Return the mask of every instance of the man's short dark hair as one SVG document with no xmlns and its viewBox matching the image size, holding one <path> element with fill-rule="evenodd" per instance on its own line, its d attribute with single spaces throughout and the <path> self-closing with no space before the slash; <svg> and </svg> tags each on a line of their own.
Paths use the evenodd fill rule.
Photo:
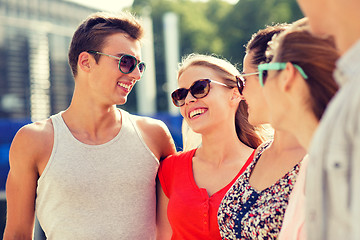
<svg viewBox="0 0 360 240">
<path fill-rule="evenodd" d="M 88 18 L 84 20 L 82 24 L 78 27 L 73 36 L 70 47 L 68 57 L 69 64 L 71 68 L 74 78 L 77 74 L 77 67 L 78 57 L 80 53 L 91 50 L 96 51 L 101 51 L 107 37 L 115 33 L 124 33 L 126 34 L 135 40 L 140 40 L 143 35 L 143 28 L 138 19 L 132 14 L 128 12 L 124 12 L 120 14 L 112 14 L 103 12 L 99 12 L 89 16 Z M 98 61 L 99 57 L 98 55 L 95 55 L 95 60 Z"/>
</svg>

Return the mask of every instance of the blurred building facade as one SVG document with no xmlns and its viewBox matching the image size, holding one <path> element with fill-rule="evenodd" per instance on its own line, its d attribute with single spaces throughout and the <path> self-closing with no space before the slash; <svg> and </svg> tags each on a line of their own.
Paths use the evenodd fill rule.
<svg viewBox="0 0 360 240">
<path fill-rule="evenodd" d="M 75 29 L 84 18 L 97 10 L 63 0 L 0 0 L 0 118 L 15 119 L 28 119 L 35 120 L 47 118 L 51 115 L 67 108 L 71 100 L 74 82 L 67 60 L 68 47 Z"/>
</svg>

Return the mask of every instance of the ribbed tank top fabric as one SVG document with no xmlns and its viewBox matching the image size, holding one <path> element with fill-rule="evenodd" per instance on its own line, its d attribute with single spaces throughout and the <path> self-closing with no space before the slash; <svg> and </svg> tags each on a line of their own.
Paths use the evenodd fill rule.
<svg viewBox="0 0 360 240">
<path fill-rule="evenodd" d="M 141 135 L 130 114 L 123 110 L 120 110 L 122 117 L 122 126 L 116 137 L 106 143 L 99 145 L 90 145 L 82 143 L 74 137 L 64 122 L 61 112 L 51 117 L 54 129 L 54 143 L 51 155 L 45 168 L 38 181 L 36 201 L 36 213 L 40 223 L 48 239 L 60 240 L 73 239 L 79 240 L 106 239 L 155 239 L 156 203 L 156 178 L 159 162 L 144 142 Z"/>
</svg>

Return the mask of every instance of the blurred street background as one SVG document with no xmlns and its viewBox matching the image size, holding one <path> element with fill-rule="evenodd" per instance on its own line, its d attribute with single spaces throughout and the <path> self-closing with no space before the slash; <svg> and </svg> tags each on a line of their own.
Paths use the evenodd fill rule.
<svg viewBox="0 0 360 240">
<path fill-rule="evenodd" d="M 176 143 L 178 150 L 182 150 L 181 125 L 182 119 L 177 108 L 171 104 L 170 93 L 177 87 L 176 78 L 176 69 L 181 57 L 190 53 L 214 54 L 225 58 L 237 65 L 240 71 L 244 54 L 244 45 L 257 30 L 274 23 L 291 22 L 303 17 L 295 0 L 150 0 L 6 0 L 0 0 L 0 237 L 2 235 L 6 219 L 6 208 L 5 183 L 9 168 L 8 153 L 11 142 L 17 130 L 25 124 L 48 117 L 67 108 L 71 100 L 74 83 L 67 60 L 68 49 L 73 33 L 81 21 L 91 13 L 99 11 L 113 11 L 129 10 L 143 19 L 146 35 L 142 54 L 147 66 L 144 76 L 129 95 L 128 101 L 122 108 L 134 114 L 153 117 L 164 121 L 170 129 Z"/>
</svg>

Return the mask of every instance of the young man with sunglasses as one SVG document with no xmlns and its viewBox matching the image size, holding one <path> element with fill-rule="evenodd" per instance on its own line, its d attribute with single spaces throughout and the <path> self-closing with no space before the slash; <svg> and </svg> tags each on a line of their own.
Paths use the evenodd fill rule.
<svg viewBox="0 0 360 240">
<path fill-rule="evenodd" d="M 115 106 L 125 104 L 128 95 L 145 70 L 145 64 L 140 61 L 140 41 L 143 29 L 139 22 L 131 14 L 113 15 L 98 13 L 86 19 L 79 27 L 73 37 L 69 52 L 69 61 L 75 80 L 75 87 L 71 104 L 68 109 L 45 120 L 33 123 L 22 128 L 14 138 L 10 151 L 10 171 L 8 177 L 6 190 L 7 196 L 7 223 L 3 239 L 32 239 L 35 212 L 48 239 L 155 239 L 156 206 L 155 181 L 160 159 L 175 152 L 174 143 L 168 130 L 162 122 L 150 118 L 133 116 Z"/>
<path fill-rule="evenodd" d="M 336 45 L 342 56 L 338 60 L 334 76 L 340 88 L 328 107 L 313 138 L 309 153 L 310 159 L 308 168 L 306 192 L 307 200 L 307 220 L 308 239 L 324 240 L 343 239 L 355 240 L 360 238 L 360 154 L 360 116 L 359 112 L 360 100 L 360 11 L 360 0 L 339 1 L 335 0 L 297 0 L 304 13 L 308 17 L 312 33 L 318 35 L 329 35 L 334 37 Z"/>
</svg>

